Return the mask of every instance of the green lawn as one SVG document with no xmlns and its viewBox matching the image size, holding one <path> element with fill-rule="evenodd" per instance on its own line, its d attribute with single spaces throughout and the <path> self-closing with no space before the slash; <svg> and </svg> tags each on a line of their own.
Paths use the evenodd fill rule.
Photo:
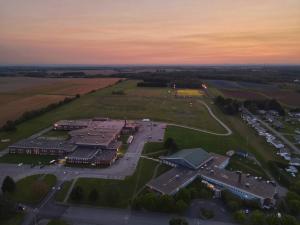
<svg viewBox="0 0 300 225">
<path fill-rule="evenodd" d="M 3 225 L 19 225 L 21 224 L 24 217 L 24 214 L 20 213 L 17 214 L 10 218 L 5 220 L 0 220 L 0 224 Z"/>
<path fill-rule="evenodd" d="M 57 159 L 57 157 L 55 156 L 43 156 L 35 155 L 17 154 L 7 154 L 2 157 L 0 157 L 0 162 L 5 163 L 11 163 L 18 164 L 20 163 L 37 165 L 41 164 L 45 164 L 47 165 L 52 160 Z"/>
<path fill-rule="evenodd" d="M 97 189 L 99 196 L 99 200 L 93 204 L 101 206 L 124 207 L 128 206 L 129 203 L 134 194 L 139 190 L 152 178 L 154 170 L 157 164 L 156 162 L 150 160 L 144 159 L 140 159 L 139 163 L 135 172 L 132 176 L 128 177 L 124 180 L 108 180 L 104 179 L 84 178 L 79 178 L 74 187 L 78 185 L 83 188 L 84 192 L 84 199 L 79 203 L 90 204 L 92 203 L 88 199 L 88 195 L 93 188 Z M 158 175 L 165 171 L 167 167 L 163 165 L 158 171 Z M 115 202 L 110 198 L 118 198 Z"/>
<path fill-rule="evenodd" d="M 47 175 L 39 174 L 26 177 L 20 180 L 16 183 L 16 188 L 15 192 L 11 194 L 12 199 L 13 199 L 17 202 L 19 202 L 27 204 L 35 204 L 41 201 L 46 195 L 53 185 L 54 186 L 56 183 L 56 177 L 53 175 L 47 174 L 49 175 Z M 43 186 L 40 190 L 39 188 L 35 189 L 34 186 L 37 182 L 41 182 L 37 184 L 43 184 Z"/>
<path fill-rule="evenodd" d="M 11 132 L 0 132 L 1 139 L 9 138 L 12 142 L 8 143 L 0 143 L 0 149 L 4 148 L 18 140 L 25 138 L 39 131 L 48 127 L 56 121 L 63 119 L 72 119 L 96 117 L 107 117 L 123 119 L 134 119 L 149 118 L 160 121 L 174 122 L 214 131 L 219 132 L 224 132 L 224 130 L 208 113 L 205 107 L 201 104 L 195 103 L 196 99 L 175 98 L 168 88 L 147 88 L 137 87 L 136 84 L 138 81 L 129 80 L 107 88 L 82 96 L 81 98 L 74 101 L 36 118 L 27 121 L 21 124 L 17 127 L 17 131 Z M 120 89 L 124 90 L 127 95 L 113 95 L 111 91 Z M 194 102 L 193 107 L 190 106 L 190 102 Z"/>
<path fill-rule="evenodd" d="M 56 193 L 55 198 L 56 201 L 61 202 L 64 200 L 67 193 L 73 181 L 71 180 L 72 181 L 67 181 L 63 183 L 61 190 Z"/>
<path fill-rule="evenodd" d="M 253 176 L 255 176 L 262 177 L 268 179 L 268 177 L 261 168 L 261 167 L 257 165 L 254 161 L 244 158 L 236 156 L 232 156 L 234 157 L 231 157 L 230 162 L 227 167 L 228 170 L 230 170 L 234 171 L 239 170 L 243 172 L 244 173 L 249 173 Z"/>
</svg>

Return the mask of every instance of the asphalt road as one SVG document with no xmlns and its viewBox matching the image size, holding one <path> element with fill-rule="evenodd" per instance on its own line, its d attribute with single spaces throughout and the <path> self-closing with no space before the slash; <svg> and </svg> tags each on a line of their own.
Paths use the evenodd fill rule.
<svg viewBox="0 0 300 225">
<path fill-rule="evenodd" d="M 286 138 L 279 132 L 277 131 L 268 124 L 262 120 L 260 119 L 259 118 L 259 122 L 269 130 L 280 139 L 296 153 L 300 154 L 300 149 L 298 148 L 291 142 Z"/>
<path fill-rule="evenodd" d="M 166 214 L 155 213 L 145 212 L 135 212 L 124 209 L 97 208 L 74 207 L 69 207 L 61 217 L 64 220 L 74 225 L 127 225 L 125 224 L 134 225 L 168 225 L 169 220 L 174 217 L 179 217 L 174 215 Z M 210 220 L 202 220 L 198 219 L 188 218 L 189 224 L 192 225 L 233 225 L 232 223 L 212 221 Z"/>
</svg>

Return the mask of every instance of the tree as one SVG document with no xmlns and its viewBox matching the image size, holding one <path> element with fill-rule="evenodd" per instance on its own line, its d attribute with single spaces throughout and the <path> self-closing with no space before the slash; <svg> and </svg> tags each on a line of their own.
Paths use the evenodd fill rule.
<svg viewBox="0 0 300 225">
<path fill-rule="evenodd" d="M 254 210 L 256 211 L 253 211 L 250 218 L 251 224 L 252 225 L 259 225 L 257 224 L 261 225 L 265 223 L 265 218 L 264 214 L 260 211 L 258 210 Z"/>
<path fill-rule="evenodd" d="M 92 189 L 90 192 L 88 197 L 91 202 L 96 202 L 98 200 L 99 196 L 98 191 L 96 189 Z"/>
<path fill-rule="evenodd" d="M 9 192 L 11 193 L 15 191 L 16 187 L 16 185 L 14 181 L 11 177 L 7 176 L 6 176 L 2 184 L 2 187 L 1 188 L 3 193 Z"/>
<path fill-rule="evenodd" d="M 172 196 L 168 195 L 162 195 L 158 200 L 158 202 L 157 207 L 158 207 L 160 211 L 167 212 L 172 212 L 174 209 L 174 200 Z"/>
<path fill-rule="evenodd" d="M 173 218 L 169 221 L 169 225 L 188 225 L 188 223 L 185 219 L 181 218 Z"/>
<path fill-rule="evenodd" d="M 167 138 L 165 142 L 164 143 L 164 147 L 172 152 L 176 152 L 174 151 L 178 150 L 178 147 L 176 143 L 173 138 Z"/>
<path fill-rule="evenodd" d="M 144 208 L 148 210 L 151 210 L 152 211 L 157 209 L 157 196 L 153 193 L 148 193 L 144 195 L 141 198 L 141 203 L 143 207 Z"/>
<path fill-rule="evenodd" d="M 281 225 L 280 220 L 277 215 L 271 214 L 273 215 L 268 215 L 266 218 L 266 224 L 269 225 Z"/>
<path fill-rule="evenodd" d="M 15 122 L 14 122 L 10 120 L 8 120 L 4 126 L 1 128 L 5 131 L 15 131 L 16 130 L 16 126 Z"/>
<path fill-rule="evenodd" d="M 184 201 L 182 200 L 178 200 L 176 203 L 176 211 L 180 213 L 182 213 L 188 208 L 188 204 Z"/>
<path fill-rule="evenodd" d="M 82 188 L 79 186 L 75 186 L 71 192 L 70 196 L 73 201 L 81 201 L 83 197 L 83 193 L 84 193 Z"/>
<path fill-rule="evenodd" d="M 246 218 L 246 216 L 243 211 L 239 210 L 240 211 L 236 211 L 233 215 L 234 219 L 237 223 L 243 224 L 245 222 Z"/>
<path fill-rule="evenodd" d="M 175 198 L 178 200 L 182 200 L 187 203 L 189 203 L 191 199 L 191 195 L 190 191 L 186 188 L 181 189 L 176 195 Z"/>
<path fill-rule="evenodd" d="M 298 223 L 295 217 L 288 215 L 286 215 L 282 217 L 281 222 L 282 225 L 298 225 Z"/>
</svg>

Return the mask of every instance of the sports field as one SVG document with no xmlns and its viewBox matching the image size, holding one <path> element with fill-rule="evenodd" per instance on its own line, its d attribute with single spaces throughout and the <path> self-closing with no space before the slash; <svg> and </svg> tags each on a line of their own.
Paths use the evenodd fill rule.
<svg viewBox="0 0 300 225">
<path fill-rule="evenodd" d="M 7 121 L 16 119 L 25 112 L 42 108 L 49 105 L 63 100 L 67 97 L 75 96 L 77 94 L 85 94 L 91 91 L 100 89 L 116 83 L 119 79 L 115 78 L 84 79 L 84 78 L 75 79 L 61 78 L 63 79 L 53 78 L 38 78 L 18 77 L 10 78 L 4 77 L 6 78 L 0 78 L 0 102 L 1 106 L 0 117 L 0 127 Z"/>
<path fill-rule="evenodd" d="M 177 94 L 178 96 L 187 97 L 199 97 L 204 95 L 204 94 L 201 90 L 195 89 L 179 89 L 177 90 Z"/>
</svg>

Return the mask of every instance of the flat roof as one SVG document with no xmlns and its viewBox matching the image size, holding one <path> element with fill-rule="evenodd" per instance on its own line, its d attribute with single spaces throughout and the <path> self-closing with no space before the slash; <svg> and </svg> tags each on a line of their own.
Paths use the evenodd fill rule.
<svg viewBox="0 0 300 225">
<path fill-rule="evenodd" d="M 267 183 L 266 181 L 256 179 L 252 176 L 248 177 L 244 174 L 241 174 L 241 182 L 239 182 L 239 176 L 236 172 L 232 172 L 224 169 L 212 168 L 207 167 L 209 168 L 200 169 L 198 174 L 202 177 L 206 177 L 236 188 L 238 188 L 245 192 L 258 196 L 262 198 L 273 198 L 275 193 L 276 193 L 276 187 L 274 187 L 271 183 Z"/>
<path fill-rule="evenodd" d="M 94 157 L 99 150 L 97 149 L 82 147 L 77 147 L 75 151 L 66 157 L 71 158 L 75 158 L 90 159 Z"/>
<path fill-rule="evenodd" d="M 116 154 L 116 151 L 114 150 L 102 150 L 104 151 L 99 151 L 96 156 L 95 159 L 96 160 L 105 161 L 109 161 L 113 160 Z"/>
<path fill-rule="evenodd" d="M 119 134 L 123 128 L 125 124 L 125 122 L 120 120 L 109 120 L 107 121 L 92 121 L 88 127 L 82 129 L 71 131 L 69 133 L 71 137 L 71 141 L 76 144 L 79 145 L 102 146 L 106 147 L 110 145 L 113 140 L 114 140 L 115 136 Z"/>
<path fill-rule="evenodd" d="M 198 175 L 197 171 L 193 170 L 185 169 L 181 167 L 179 168 L 175 168 L 171 169 L 165 173 L 154 179 L 148 182 L 147 185 L 148 187 L 157 191 L 163 194 L 167 194 L 170 195 L 175 194 L 178 190 L 194 180 Z"/>
<path fill-rule="evenodd" d="M 68 141 L 60 140 L 51 140 L 43 138 L 38 138 L 36 139 L 24 139 L 14 144 L 9 146 L 9 147 L 20 148 L 34 148 L 53 149 L 57 149 L 65 151 L 73 151 L 76 147 L 76 146 Z"/>
<path fill-rule="evenodd" d="M 177 152 L 171 155 L 162 157 L 160 158 L 166 160 L 170 160 L 170 161 L 178 159 L 183 160 L 196 169 L 200 167 L 202 164 L 211 159 L 212 159 L 212 155 L 208 153 L 201 148 L 194 148 L 190 149 L 184 149 Z"/>
</svg>

